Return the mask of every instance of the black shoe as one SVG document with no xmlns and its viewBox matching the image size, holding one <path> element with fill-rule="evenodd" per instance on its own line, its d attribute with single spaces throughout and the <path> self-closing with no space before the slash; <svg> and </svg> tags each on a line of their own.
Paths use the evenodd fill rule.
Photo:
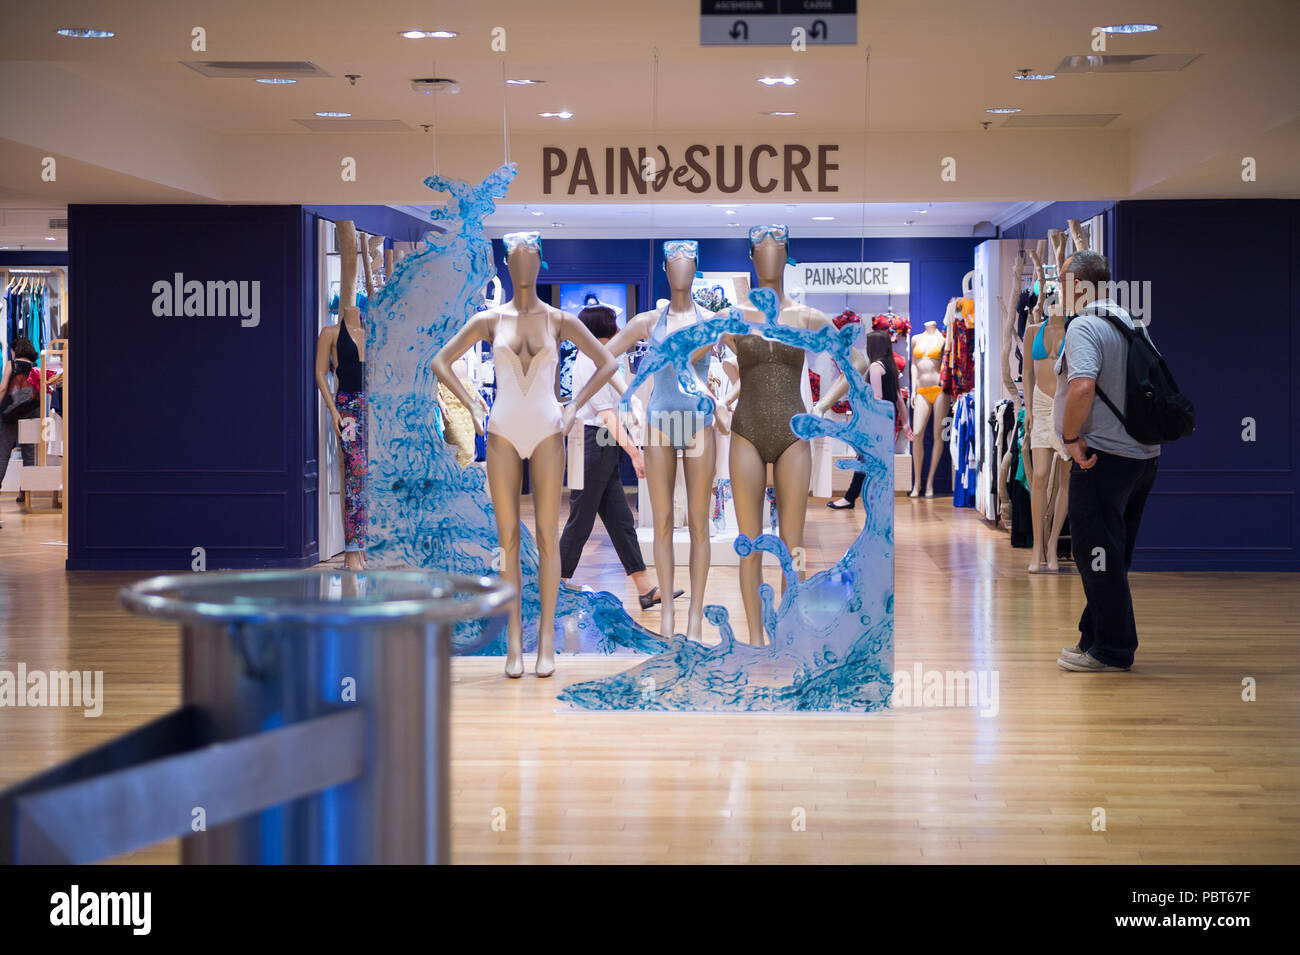
<svg viewBox="0 0 1300 955">
<path fill-rule="evenodd" d="M 648 593 L 639 596 L 639 600 L 642 610 L 647 610 L 661 602 L 661 598 L 659 594 L 659 588 L 656 584 Z M 679 589 L 674 591 L 673 597 L 674 599 L 683 595 L 685 590 Z"/>
<path fill-rule="evenodd" d="M 841 504 L 836 501 L 828 501 L 826 505 L 828 508 L 837 510 L 854 509 L 855 505 L 855 502 L 850 502 Z"/>
</svg>

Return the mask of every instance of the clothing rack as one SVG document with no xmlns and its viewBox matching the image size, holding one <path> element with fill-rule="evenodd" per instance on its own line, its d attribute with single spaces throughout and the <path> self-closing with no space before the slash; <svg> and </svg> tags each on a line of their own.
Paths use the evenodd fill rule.
<svg viewBox="0 0 1300 955">
<path fill-rule="evenodd" d="M 57 281 L 58 319 L 58 328 L 50 327 L 51 339 L 39 343 L 42 347 L 53 342 L 62 335 L 63 327 L 68 323 L 68 285 L 66 268 L 61 266 L 47 266 L 39 265 L 27 267 L 0 267 L 0 281 L 7 292 L 12 281 L 17 277 L 39 277 L 48 286 L 49 277 L 53 276 Z M 0 357 L 8 361 L 10 344 L 6 328 L 4 333 L 0 334 Z M 6 315 L 6 327 L 8 319 Z"/>
</svg>

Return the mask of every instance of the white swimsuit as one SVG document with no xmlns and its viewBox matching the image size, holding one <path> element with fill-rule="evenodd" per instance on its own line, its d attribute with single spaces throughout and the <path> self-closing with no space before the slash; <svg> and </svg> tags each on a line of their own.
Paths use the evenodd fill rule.
<svg viewBox="0 0 1300 955">
<path fill-rule="evenodd" d="M 496 394 L 487 430 L 510 442 L 521 460 L 530 458 L 539 443 L 561 430 L 563 412 L 555 393 L 555 377 L 558 364 L 558 345 L 552 333 L 549 312 L 547 318 L 548 344 L 532 357 L 526 374 L 516 350 L 499 342 L 496 333 L 493 339 L 493 356 L 496 373 Z"/>
</svg>

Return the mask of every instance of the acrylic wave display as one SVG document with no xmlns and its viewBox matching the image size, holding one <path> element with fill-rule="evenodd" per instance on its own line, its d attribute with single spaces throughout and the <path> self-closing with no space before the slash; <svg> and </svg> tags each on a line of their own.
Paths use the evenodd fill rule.
<svg viewBox="0 0 1300 955">
<path fill-rule="evenodd" d="M 863 454 L 851 467 L 865 471 L 863 498 L 865 528 L 835 565 L 799 582 L 792 559 L 779 537 L 764 534 L 752 541 L 740 534 L 735 545 L 742 557 L 756 549 L 776 556 L 788 586 L 778 605 L 770 583 L 760 588 L 768 646 L 758 647 L 736 641 L 725 607 L 707 605 L 704 617 L 720 630 L 721 642 L 714 647 L 677 637 L 660 653 L 616 676 L 569 685 L 559 698 L 582 709 L 802 711 L 871 711 L 886 708 L 893 688 L 893 406 L 872 400 L 862 377 L 851 373 L 849 397 L 854 413 L 848 422 L 836 422 L 805 414 L 792 418 L 791 429 L 804 440 L 823 435 L 841 438 Z M 808 331 L 778 324 L 779 299 L 771 289 L 756 289 L 749 296 L 766 320 L 762 325 L 746 323 L 736 308 L 672 334 L 644 357 L 627 391 L 629 395 L 668 361 L 685 370 L 693 351 L 724 334 L 754 332 L 784 344 L 830 354 L 842 368 L 851 368 L 849 349 L 858 329 Z M 686 373 L 678 373 L 684 390 L 700 398 L 699 411 L 712 412 L 712 402 Z"/>
<path fill-rule="evenodd" d="M 719 629 L 723 641 L 713 648 L 679 638 L 667 643 L 631 619 L 613 594 L 560 588 L 556 617 L 556 648 L 606 653 L 631 650 L 653 655 L 622 675 L 568 686 L 560 697 L 576 707 L 597 709 L 760 710 L 873 710 L 887 705 L 892 669 L 892 436 L 892 408 L 870 399 L 859 376 L 851 375 L 850 398 L 856 413 L 847 424 L 798 415 L 791 424 L 799 436 L 836 435 L 864 453 L 866 526 L 842 560 L 801 583 L 780 540 L 768 535 L 736 544 L 774 554 L 791 584 L 778 606 L 771 586 L 763 587 L 764 624 L 772 644 L 762 649 L 736 642 L 724 607 L 706 607 L 706 618 Z M 431 218 L 448 231 L 428 238 L 426 249 L 404 258 L 366 311 L 369 450 L 368 493 L 370 557 L 376 567 L 415 567 L 489 575 L 497 541 L 494 515 L 482 468 L 463 468 L 433 427 L 437 385 L 429 364 L 436 353 L 482 305 L 482 291 L 493 274 L 491 247 L 482 225 L 517 173 L 513 165 L 502 166 L 476 185 L 433 175 L 424 184 L 451 197 Z M 760 328 L 734 310 L 672 334 L 641 360 L 638 383 L 668 360 L 685 369 L 690 352 L 722 335 L 758 331 L 782 343 L 829 353 L 847 368 L 850 337 L 825 328 L 815 333 L 776 324 L 776 298 L 769 290 L 756 290 L 750 298 L 768 319 Z M 537 548 L 526 526 L 521 529 L 522 614 L 526 649 L 535 648 L 538 617 Z M 453 646 L 457 654 L 504 654 L 504 629 L 500 620 L 458 625 Z M 701 410 L 711 410 L 711 398 L 698 392 L 693 378 L 681 375 L 682 387 L 699 398 Z"/>
</svg>

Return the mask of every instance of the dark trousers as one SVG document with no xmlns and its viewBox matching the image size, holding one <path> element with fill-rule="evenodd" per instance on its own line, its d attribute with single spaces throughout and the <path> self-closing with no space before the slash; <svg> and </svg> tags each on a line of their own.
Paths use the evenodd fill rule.
<svg viewBox="0 0 1300 955">
<path fill-rule="evenodd" d="M 21 459 L 25 467 L 35 465 L 35 445 L 29 444 L 18 445 L 18 433 L 19 429 L 18 420 L 11 422 L 0 421 L 0 482 L 4 479 L 14 447 L 18 446 L 21 450 Z"/>
<path fill-rule="evenodd" d="M 860 471 L 854 471 L 847 490 L 844 495 L 844 499 L 850 503 L 855 503 L 861 493 L 864 482 L 864 472 Z M 859 461 L 863 457 L 859 454 Z"/>
<path fill-rule="evenodd" d="M 627 575 L 646 570 L 640 551 L 633 514 L 627 502 L 619 473 L 620 450 L 604 427 L 584 426 L 584 488 L 571 492 L 569 516 L 560 539 L 561 577 L 567 580 L 574 574 L 598 513 L 607 531 Z M 597 440 L 603 432 L 603 440 Z"/>
<path fill-rule="evenodd" d="M 1128 575 L 1143 511 L 1156 477 L 1159 458 L 1134 459 L 1094 450 L 1098 462 L 1086 471 L 1074 462 L 1070 470 L 1068 512 L 1074 558 L 1081 577 L 1087 603 L 1079 622 L 1080 648 L 1106 664 L 1124 667 L 1131 666 L 1138 642 Z"/>
</svg>

